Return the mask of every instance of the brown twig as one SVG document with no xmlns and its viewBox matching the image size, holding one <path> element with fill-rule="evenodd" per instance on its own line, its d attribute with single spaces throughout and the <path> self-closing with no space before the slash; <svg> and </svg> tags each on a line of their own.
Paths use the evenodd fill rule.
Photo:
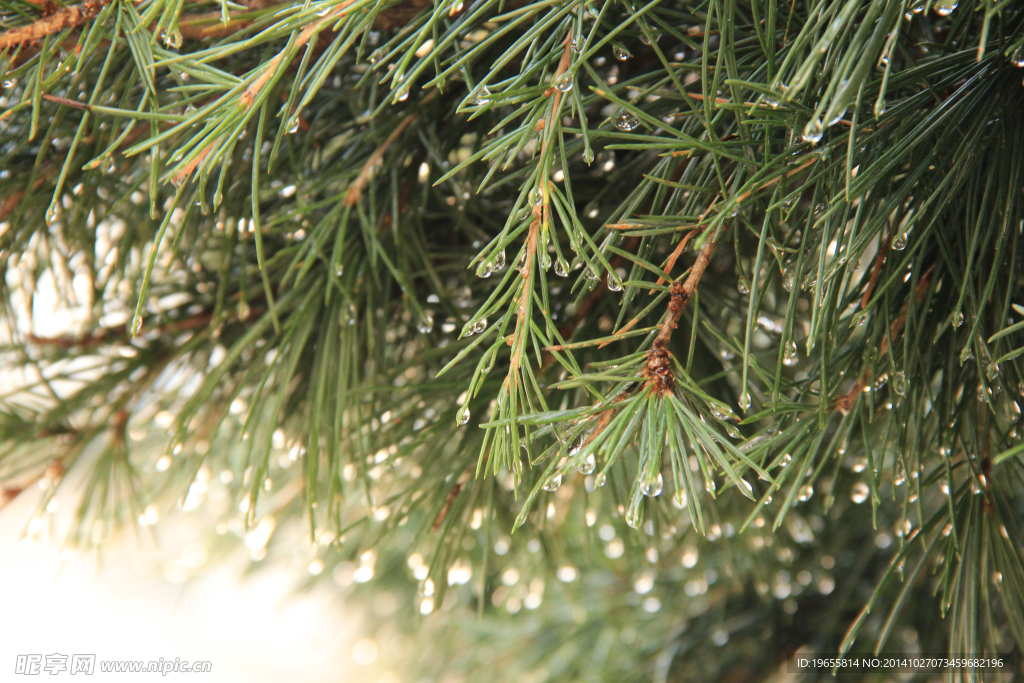
<svg viewBox="0 0 1024 683">
<path fill-rule="evenodd" d="M 850 390 L 837 399 L 833 407 L 844 415 L 848 414 L 852 409 L 857 397 L 865 387 L 871 384 L 874 376 L 873 367 L 867 367 L 861 379 L 856 382 Z M 894 339 L 898 336 L 906 322 L 909 306 L 909 302 L 904 305 L 900 315 L 890 324 L 889 335 L 880 341 L 878 358 L 881 358 L 889 349 L 889 339 Z M 915 303 L 920 303 L 927 291 L 934 266 L 933 264 L 924 273 L 919 280 L 914 292 Z"/>
<path fill-rule="evenodd" d="M 345 14 L 348 8 L 356 0 L 345 0 L 325 15 L 310 23 L 300 32 L 294 45 L 293 49 L 303 46 L 314 36 L 326 28 L 329 24 L 338 20 Z M 258 95 L 271 79 L 280 66 L 286 54 L 286 50 L 282 50 L 264 66 L 263 70 L 259 77 L 245 90 L 240 99 L 243 106 L 247 108 L 251 107 Z"/>
<path fill-rule="evenodd" d="M 172 182 L 177 185 L 183 183 L 196 169 L 209 154 L 213 150 L 214 146 L 220 142 L 220 137 L 210 143 L 183 168 L 173 177 Z"/>
<path fill-rule="evenodd" d="M 453 504 L 466 483 L 468 482 L 471 476 L 470 470 L 466 470 L 460 476 L 448 494 L 445 501 L 434 522 L 431 527 L 431 531 L 438 530 L 446 518 Z"/>
<path fill-rule="evenodd" d="M 697 287 L 721 236 L 724 232 L 724 228 L 710 228 L 713 232 L 709 235 L 698 257 L 685 281 L 675 280 L 672 285 L 667 317 L 663 321 L 647 356 L 647 363 L 644 374 L 648 379 L 648 384 L 653 386 L 662 396 L 670 393 L 674 388 L 675 381 L 670 362 L 669 342 L 681 316 Z"/>
<path fill-rule="evenodd" d="M 44 99 L 59 104 L 86 111 L 92 111 L 91 106 L 87 103 L 63 97 L 43 93 L 42 98 Z"/>
<path fill-rule="evenodd" d="M 363 189 L 372 175 L 375 168 L 381 161 L 388 148 L 416 118 L 418 113 L 414 112 L 406 116 L 378 148 L 374 151 L 363 165 L 362 169 L 348 191 L 344 203 L 348 208 L 354 206 L 358 203 Z M 435 94 L 432 92 L 424 98 L 423 104 Z"/>
<path fill-rule="evenodd" d="M 550 212 L 548 186 L 541 187 L 542 201 L 532 209 L 533 215 L 526 242 L 526 258 L 521 273 L 524 284 L 519 296 L 516 326 L 514 332 L 509 338 L 509 344 L 513 345 L 517 339 L 522 339 L 521 334 L 527 327 L 527 312 L 532 290 L 526 287 L 530 283 L 537 252 L 541 226 L 549 224 Z M 552 80 L 552 84 L 544 95 L 552 97 L 551 120 L 555 119 L 559 113 L 563 92 L 554 85 L 567 70 L 571 63 L 572 51 L 572 32 L 570 29 L 563 42 L 563 50 L 556 73 Z M 525 344 L 520 343 L 519 348 L 514 350 L 511 356 L 509 373 L 505 381 L 507 385 L 510 380 L 515 383 L 522 360 Z M 543 136 L 539 158 L 545 159 L 550 138 Z"/>
<path fill-rule="evenodd" d="M 0 220 L 4 220 L 13 212 L 24 197 L 28 190 L 22 189 L 14 192 L 6 197 L 0 199 Z M 43 167 L 32 185 L 32 191 L 37 190 L 41 187 L 51 178 L 57 173 L 57 167 L 51 164 Z"/>
<path fill-rule="evenodd" d="M 868 286 L 861 300 L 861 309 L 867 306 L 887 255 L 891 239 L 891 230 L 878 251 L 869 280 Z"/>
<path fill-rule="evenodd" d="M 457 482 L 453 487 L 447 496 L 444 504 L 431 527 L 431 531 L 436 531 L 441 525 L 445 519 L 450 509 L 461 490 L 464 484 Z"/>
<path fill-rule="evenodd" d="M 526 325 L 526 321 L 528 304 L 532 291 L 527 288 L 536 258 L 537 244 L 543 212 L 543 208 L 537 204 L 533 209 L 534 218 L 529 229 L 526 245 L 526 251 L 527 257 L 521 272 L 521 276 L 524 281 L 524 286 L 519 295 L 517 318 L 515 330 L 508 343 L 512 345 Z M 521 354 L 513 351 L 510 361 L 510 367 L 506 382 L 511 378 L 516 377 L 518 369 L 521 363 Z"/>
<path fill-rule="evenodd" d="M 0 200 L 0 220 L 6 219 L 15 209 L 25 194 L 26 190 L 19 190 L 1 199 Z"/>
<path fill-rule="evenodd" d="M 110 0 L 85 0 L 84 2 L 62 8 L 53 13 L 38 19 L 31 24 L 10 29 L 0 36 L 0 50 L 17 47 L 22 44 L 37 41 L 49 35 L 73 28 L 96 16 Z"/>
<path fill-rule="evenodd" d="M 688 241 L 696 234 L 695 230 L 701 226 L 705 218 L 721 197 L 721 195 L 716 195 L 710 204 L 701 215 L 698 220 L 697 225 L 692 226 L 693 231 L 684 236 L 667 260 L 664 270 L 665 273 L 670 273 L 678 259 L 683 252 Z M 667 280 L 663 277 L 659 277 L 655 285 L 661 285 Z M 653 294 L 655 290 L 651 289 L 648 294 Z"/>
<path fill-rule="evenodd" d="M 744 201 L 754 193 L 772 187 L 777 184 L 784 178 L 788 178 L 801 172 L 821 160 L 816 154 L 811 158 L 781 175 L 769 180 L 755 188 L 740 194 L 737 198 L 738 203 Z"/>
<path fill-rule="evenodd" d="M 667 259 L 664 271 L 666 273 L 671 273 L 678 259 L 684 251 L 687 244 L 698 232 L 698 228 L 691 228 L 691 231 L 684 235 Z M 655 284 L 660 285 L 665 282 L 665 277 L 659 277 Z M 651 289 L 649 293 L 653 293 L 655 290 Z"/>
</svg>

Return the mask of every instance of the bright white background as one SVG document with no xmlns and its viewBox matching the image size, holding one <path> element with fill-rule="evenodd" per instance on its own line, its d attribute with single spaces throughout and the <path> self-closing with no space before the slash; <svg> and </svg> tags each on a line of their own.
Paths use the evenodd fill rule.
<svg viewBox="0 0 1024 683">
<path fill-rule="evenodd" d="M 99 571 L 88 558 L 77 556 L 61 562 L 60 537 L 30 542 L 17 538 L 33 509 L 37 493 L 29 490 L 0 512 L 0 681 L 83 680 L 82 675 L 15 676 L 14 670 L 16 654 L 96 654 L 98 659 L 153 660 L 157 658 L 212 661 L 212 674 L 102 674 L 97 670 L 90 681 L 197 680 L 222 682 L 339 681 L 376 681 L 381 676 L 353 662 L 353 645 L 360 640 L 357 615 L 346 610 L 329 584 L 305 593 L 294 591 L 298 577 L 293 568 L 272 566 L 242 579 L 238 566 L 214 566 L 192 581 L 170 584 L 155 570 L 148 552 L 135 552 L 132 539 L 114 539 Z"/>
</svg>

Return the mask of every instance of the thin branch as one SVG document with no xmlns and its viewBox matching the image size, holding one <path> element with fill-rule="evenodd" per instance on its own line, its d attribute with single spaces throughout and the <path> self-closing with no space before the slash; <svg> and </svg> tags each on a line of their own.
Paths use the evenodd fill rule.
<svg viewBox="0 0 1024 683">
<path fill-rule="evenodd" d="M 527 311 L 532 291 L 527 291 L 536 257 L 541 224 L 548 225 L 550 218 L 550 210 L 548 186 L 542 188 L 542 202 L 532 208 L 534 218 L 530 226 L 526 244 L 526 258 L 521 274 L 524 285 L 519 297 L 516 326 L 513 334 L 509 339 L 510 346 L 518 338 L 520 333 L 527 330 Z M 563 50 L 556 73 L 552 80 L 552 86 L 545 91 L 545 96 L 552 96 L 551 121 L 557 119 L 563 94 L 561 90 L 554 85 L 567 70 L 571 63 L 572 51 L 572 33 L 570 29 L 563 42 Z M 508 377 L 515 377 L 520 366 L 523 346 L 520 346 L 519 352 L 512 352 Z M 544 135 L 539 158 L 545 159 L 548 146 L 548 137 Z M 544 130 L 550 121 L 544 121 Z"/>
<path fill-rule="evenodd" d="M 874 375 L 873 367 L 867 367 L 861 379 L 856 382 L 850 390 L 838 398 L 832 408 L 838 410 L 845 415 L 851 411 L 858 395 L 863 391 L 864 387 L 869 386 L 873 383 Z M 891 323 L 888 337 L 883 337 L 879 345 L 879 353 L 877 357 L 881 358 L 889 349 L 888 339 L 895 339 L 901 331 L 906 321 L 909 306 L 909 302 L 903 305 L 900 315 Z M 927 269 L 918 282 L 914 292 L 915 303 L 919 303 L 923 298 L 929 286 L 934 264 Z M 875 268 L 879 268 L 878 261 Z M 884 261 L 884 251 L 882 257 Z"/>
<path fill-rule="evenodd" d="M 54 34 L 79 25 L 98 14 L 101 10 L 111 0 L 85 0 L 85 2 L 65 7 L 26 26 L 17 27 L 9 30 L 0 36 L 0 50 L 16 47 L 22 44 L 37 41 L 48 35 Z"/>
<path fill-rule="evenodd" d="M 675 379 L 671 369 L 668 345 L 681 316 L 697 287 L 724 230 L 720 228 L 713 228 L 686 280 L 673 282 L 668 307 L 668 314 L 663 322 L 648 354 L 645 374 L 648 378 L 648 384 L 653 384 L 658 392 L 664 395 L 669 393 L 674 389 Z"/>
<path fill-rule="evenodd" d="M 385 140 L 370 156 L 364 164 L 359 174 L 346 195 L 344 202 L 345 206 L 351 207 L 358 203 L 363 189 L 372 175 L 375 168 L 382 160 L 385 153 L 390 146 L 418 116 L 418 112 L 413 112 L 405 117 Z M 431 92 L 420 104 L 426 103 L 435 93 Z"/>
<path fill-rule="evenodd" d="M 197 155 L 180 171 L 173 177 L 172 181 L 175 185 L 179 185 L 187 180 L 188 178 L 209 154 L 220 141 L 219 137 L 210 143 Z"/>
<path fill-rule="evenodd" d="M 525 327 L 528 304 L 532 291 L 527 290 L 536 256 L 537 245 L 542 217 L 542 207 L 538 205 L 533 207 L 534 219 L 531 223 L 526 243 L 527 257 L 521 272 L 521 276 L 525 282 L 519 297 L 516 326 L 513 334 L 509 339 L 510 346 Z M 510 367 L 506 383 L 509 377 L 515 377 L 522 359 L 519 353 L 513 353 L 510 360 Z"/>
<path fill-rule="evenodd" d="M 264 66 L 263 71 L 260 75 L 244 92 L 241 97 L 241 102 L 244 107 L 251 107 L 259 93 L 269 82 L 280 66 L 288 50 L 282 50 Z M 356 0 L 345 0 L 330 12 L 307 25 L 297 37 L 294 47 L 296 49 L 304 45 L 315 35 L 325 28 L 330 23 L 336 21 L 343 16 L 348 8 Z"/>
<path fill-rule="evenodd" d="M 884 242 L 880 247 L 877 254 L 869 280 L 868 286 L 861 300 L 861 309 L 867 306 L 884 263 L 889 249 L 891 238 L 891 229 Z"/>
</svg>

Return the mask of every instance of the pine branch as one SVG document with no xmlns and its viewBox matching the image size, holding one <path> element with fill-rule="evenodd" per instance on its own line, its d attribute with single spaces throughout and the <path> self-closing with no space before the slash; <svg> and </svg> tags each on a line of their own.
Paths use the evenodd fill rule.
<svg viewBox="0 0 1024 683">
<path fill-rule="evenodd" d="M 109 4 L 109 0 L 86 0 L 78 4 L 65 6 L 36 20 L 30 25 L 11 29 L 0 35 L 0 50 L 15 48 L 25 43 L 35 42 L 47 36 L 76 27 L 99 14 L 103 7 Z"/>
<path fill-rule="evenodd" d="M 226 539 L 260 528 L 268 539 L 250 557 L 292 553 L 282 531 L 301 518 L 317 553 L 319 577 L 358 575 L 419 609 L 431 636 L 462 619 L 453 603 L 472 603 L 482 621 L 432 642 L 457 643 L 464 677 L 520 681 L 544 669 L 577 681 L 771 679 L 785 649 L 879 651 L 913 630 L 923 651 L 982 652 L 1024 643 L 1024 565 L 1019 549 L 1022 248 L 1024 16 L 1016 5 L 985 0 L 918 8 L 890 2 L 640 4 L 332 1 L 204 7 L 148 0 L 118 5 L 22 6 L 7 19 L 0 129 L 0 319 L 13 330 L 2 360 L 28 377 L 0 399 L 0 498 L 41 482 L 47 500 L 68 481 L 84 481 L 72 541 L 86 547 L 151 504 L 169 506 L 224 479 Z M 75 326 L 51 334 L 38 327 L 43 292 L 75 312 Z M 561 638 L 537 638 L 514 613 L 526 607 Z M 433 646 L 410 679 L 447 674 Z M 696 262 L 675 279 L 676 264 L 697 243 Z M 523 649 L 495 665 L 493 642 Z M 47 476 L 54 461 L 80 477 Z"/>
<path fill-rule="evenodd" d="M 658 394 L 665 395 L 671 393 L 675 387 L 675 380 L 670 361 L 670 354 L 668 347 L 673 333 L 684 310 L 697 288 L 724 230 L 713 227 L 705 230 L 705 242 L 685 281 L 675 280 L 672 285 L 667 314 L 647 354 L 647 363 L 644 373 L 649 379 L 649 383 Z M 680 243 L 684 245 L 691 232 Z"/>
</svg>

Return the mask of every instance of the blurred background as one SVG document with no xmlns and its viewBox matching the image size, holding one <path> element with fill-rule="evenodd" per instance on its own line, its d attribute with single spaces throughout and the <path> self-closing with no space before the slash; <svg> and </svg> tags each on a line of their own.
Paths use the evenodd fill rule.
<svg viewBox="0 0 1024 683">
<path fill-rule="evenodd" d="M 212 673 L 201 676 L 205 681 L 279 681 L 285 678 L 306 681 L 398 681 L 398 677 L 381 663 L 377 642 L 361 632 L 359 610 L 345 605 L 329 582 L 318 582 L 307 590 L 299 590 L 296 568 L 283 559 L 272 559 L 253 573 L 246 573 L 248 558 L 243 556 L 205 568 L 205 547 L 198 542 L 199 527 L 194 519 L 176 519 L 162 525 L 159 548 L 152 539 L 124 532 L 111 539 L 99 556 L 62 551 L 60 507 L 44 519 L 33 514 L 40 492 L 26 491 L 0 512 L 0 583 L 4 588 L 4 618 L 0 624 L 4 671 L 12 671 L 16 654 L 96 654 L 98 660 L 139 660 L 172 659 L 212 661 Z M 124 681 L 131 674 L 107 674 Z M 195 675 L 171 673 L 168 679 Z"/>
<path fill-rule="evenodd" d="M 84 483 L 71 471 L 55 497 L 46 501 L 46 478 L 0 507 L 0 585 L 4 585 L 4 619 L 0 621 L 0 670 L 12 671 L 18 654 L 95 654 L 98 660 L 211 660 L 212 672 L 202 676 L 206 681 L 280 681 L 283 677 L 312 683 L 343 680 L 395 683 L 401 679 L 381 657 L 379 640 L 368 633 L 359 607 L 342 601 L 340 587 L 353 584 L 353 572 L 338 572 L 334 581 L 314 580 L 324 568 L 300 528 L 263 524 L 248 534 L 216 529 L 225 538 L 215 562 L 210 562 L 211 536 L 228 498 L 226 483 L 215 479 L 197 500 L 182 502 L 169 514 L 149 505 L 134 528 L 115 530 L 90 552 L 66 549 L 65 542 Z M 72 312 L 57 306 L 54 296 L 52 306 L 35 320 L 37 334 L 62 334 L 74 322 Z M 15 372 L 0 372 L 0 389 L 7 391 L 26 380 Z M 268 556 L 267 547 L 271 532 L 291 554 Z M 376 613 L 388 617 L 397 607 L 385 597 L 375 602 Z M 44 309 L 53 290 L 45 286 L 41 288 Z M 166 678 L 194 678 L 192 674 L 171 673 Z M 110 678 L 124 680 L 131 674 L 107 674 Z M 71 677 L 66 671 L 52 678 Z M 94 680 L 105 679 L 97 669 Z"/>
</svg>

